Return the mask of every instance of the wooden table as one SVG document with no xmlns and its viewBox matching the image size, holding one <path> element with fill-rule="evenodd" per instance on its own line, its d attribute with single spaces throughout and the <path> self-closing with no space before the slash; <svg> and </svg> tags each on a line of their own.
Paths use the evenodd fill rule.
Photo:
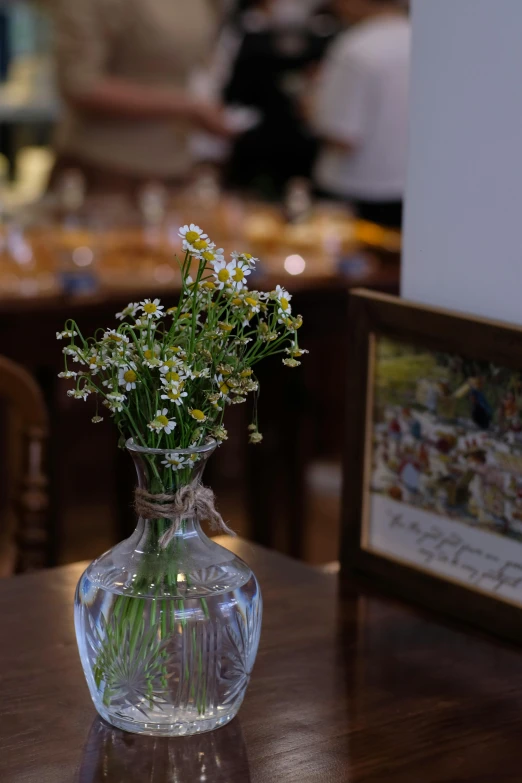
<svg viewBox="0 0 522 783">
<path fill-rule="evenodd" d="M 161 739 L 141 737 L 114 730 L 96 717 L 81 670 L 72 623 L 72 595 L 82 564 L 0 581 L 1 642 L 0 647 L 0 782 L 7 783 L 287 783 L 519 783 L 522 716 L 522 651 L 442 623 L 436 618 L 353 586 L 338 599 L 338 579 L 240 540 L 222 541 L 252 564 L 261 582 L 265 600 L 263 635 L 251 685 L 238 718 L 221 730 L 194 738 Z"/>
</svg>

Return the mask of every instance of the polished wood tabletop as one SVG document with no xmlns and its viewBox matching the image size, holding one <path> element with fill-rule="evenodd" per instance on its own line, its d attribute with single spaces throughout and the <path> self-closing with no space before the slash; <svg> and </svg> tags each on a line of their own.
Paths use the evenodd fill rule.
<svg viewBox="0 0 522 783">
<path fill-rule="evenodd" d="M 354 585 L 345 588 L 339 598 L 338 578 L 239 540 L 222 540 L 252 565 L 261 582 L 265 603 L 262 640 L 250 687 L 238 717 L 225 728 L 192 738 L 151 738 L 128 734 L 112 728 L 96 717 L 80 667 L 72 619 L 73 592 L 83 567 L 79 564 L 0 581 L 0 782 L 7 783 L 304 783 L 496 783 L 521 780 L 522 692 L 522 652 Z"/>
</svg>

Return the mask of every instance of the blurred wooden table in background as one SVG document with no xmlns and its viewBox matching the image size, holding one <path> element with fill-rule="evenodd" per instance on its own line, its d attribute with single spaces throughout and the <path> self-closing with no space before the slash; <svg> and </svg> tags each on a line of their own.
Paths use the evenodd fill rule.
<svg viewBox="0 0 522 783">
<path fill-rule="evenodd" d="M 317 205 L 308 220 L 298 223 L 286 223 L 278 207 L 240 202 L 231 198 L 197 212 L 198 222 L 225 251 L 244 250 L 260 257 L 257 272 L 248 279 L 251 287 L 271 291 L 279 282 L 293 293 L 293 313 L 301 313 L 306 321 L 299 338 L 310 352 L 299 369 L 285 369 L 277 358 L 258 368 L 262 388 L 261 427 L 266 439 L 260 446 L 246 448 L 245 426 L 248 410 L 233 411 L 230 441 L 213 460 L 211 479 L 220 487 L 220 477 L 231 481 L 249 516 L 241 531 L 258 541 L 300 555 L 306 504 L 304 478 L 308 463 L 316 456 L 341 453 L 344 409 L 345 368 L 348 354 L 345 325 L 349 288 L 362 286 L 394 293 L 398 291 L 400 236 L 371 225 L 353 222 L 345 210 L 326 205 Z M 113 521 L 112 539 L 121 538 L 132 525 L 130 462 L 116 450 L 116 436 L 107 426 L 90 424 L 91 401 L 79 404 L 66 398 L 64 385 L 55 378 L 64 363 L 55 335 L 72 315 L 87 336 L 100 326 L 114 326 L 114 315 L 131 300 L 160 296 L 168 306 L 175 303 L 180 279 L 174 253 L 181 248 L 177 228 L 195 216 L 189 200 L 174 203 L 163 226 L 147 227 L 132 224 L 100 230 L 101 218 L 83 228 L 80 221 L 58 226 L 35 220 L 14 228 L 0 255 L 0 352 L 33 372 L 43 387 L 51 417 L 52 481 L 62 508 L 54 535 L 50 562 L 61 561 L 60 545 L 71 521 L 72 504 L 96 499 L 92 514 L 101 512 Z M 93 267 L 97 283 L 90 293 L 80 296 L 67 295 L 59 288 L 61 267 L 76 252 L 81 276 Z M 110 225 L 110 212 L 104 217 Z"/>
</svg>

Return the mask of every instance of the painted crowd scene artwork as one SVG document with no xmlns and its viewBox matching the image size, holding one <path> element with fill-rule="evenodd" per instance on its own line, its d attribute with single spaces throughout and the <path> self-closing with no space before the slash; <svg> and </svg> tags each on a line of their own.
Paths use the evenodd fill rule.
<svg viewBox="0 0 522 783">
<path fill-rule="evenodd" d="M 449 354 L 431 352 L 426 349 L 379 337 L 375 346 L 375 362 L 371 491 L 480 529 L 522 541 L 522 372 Z"/>
</svg>

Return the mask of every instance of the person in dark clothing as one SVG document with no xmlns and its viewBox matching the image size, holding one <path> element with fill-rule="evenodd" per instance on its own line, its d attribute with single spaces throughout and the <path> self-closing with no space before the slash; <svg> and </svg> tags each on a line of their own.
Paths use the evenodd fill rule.
<svg viewBox="0 0 522 783">
<path fill-rule="evenodd" d="M 300 96 L 306 87 L 310 71 L 318 64 L 337 29 L 334 18 L 330 15 L 308 10 L 306 1 L 302 0 L 292 3 L 271 0 L 261 3 L 250 4 L 250 8 L 238 14 L 235 21 L 240 40 L 239 50 L 222 97 L 227 104 L 238 104 L 258 109 L 261 122 L 235 140 L 225 174 L 225 182 L 230 187 L 253 190 L 259 195 L 269 198 L 280 198 L 288 181 L 295 177 L 310 177 L 318 146 L 317 139 L 308 126 L 301 110 Z"/>
</svg>

